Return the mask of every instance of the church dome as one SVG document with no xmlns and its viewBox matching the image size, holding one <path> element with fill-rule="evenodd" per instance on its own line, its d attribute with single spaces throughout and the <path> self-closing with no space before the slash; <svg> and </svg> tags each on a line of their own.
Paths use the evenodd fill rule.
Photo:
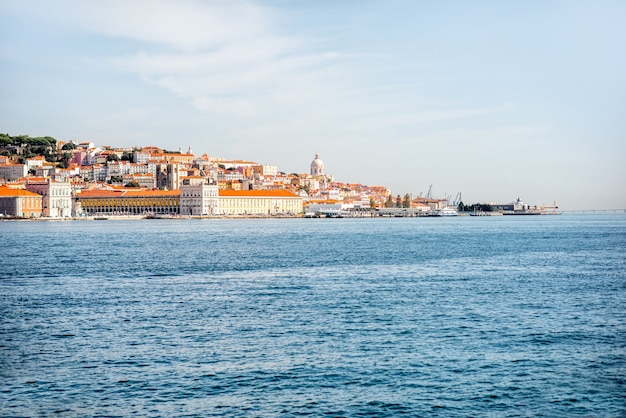
<svg viewBox="0 0 626 418">
<path fill-rule="evenodd" d="M 319 159 L 319 154 L 316 153 L 315 158 L 312 162 L 311 165 L 311 175 L 316 176 L 325 174 L 324 173 L 324 164 L 320 158 Z"/>
</svg>

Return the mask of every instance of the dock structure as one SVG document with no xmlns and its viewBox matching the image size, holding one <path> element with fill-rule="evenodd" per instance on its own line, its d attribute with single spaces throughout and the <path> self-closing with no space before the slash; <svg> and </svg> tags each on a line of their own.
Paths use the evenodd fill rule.
<svg viewBox="0 0 626 418">
<path fill-rule="evenodd" d="M 399 217 L 417 217 L 428 216 L 428 212 L 423 210 L 422 208 L 379 208 L 375 210 L 376 216 Z"/>
<path fill-rule="evenodd" d="M 564 210 L 561 212 L 566 213 L 618 213 L 626 213 L 626 209 L 581 209 L 579 210 Z"/>
</svg>

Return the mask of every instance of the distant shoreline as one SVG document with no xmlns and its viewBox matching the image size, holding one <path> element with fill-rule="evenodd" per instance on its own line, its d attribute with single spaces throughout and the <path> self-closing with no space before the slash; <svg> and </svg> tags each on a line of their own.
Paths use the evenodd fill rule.
<svg viewBox="0 0 626 418">
<path fill-rule="evenodd" d="M 308 217 L 303 214 L 284 215 L 236 214 L 228 215 L 197 216 L 181 215 L 167 215 L 159 217 L 155 217 L 143 215 L 112 215 L 57 218 L 46 217 L 30 218 L 0 217 L 0 221 L 26 221 L 30 222 L 53 221 L 98 221 L 111 220 L 115 221 L 134 220 L 179 220 L 202 219 L 304 219 Z M 559 212 L 558 215 L 579 215 L 626 214 L 626 209 L 606 209 L 604 210 L 575 210 Z M 375 215 L 373 216 L 346 216 L 345 219 L 350 219 L 397 218 L 386 216 Z M 433 218 L 433 216 L 406 216 L 401 218 Z M 458 218 L 464 218 L 470 216 L 470 213 L 459 213 Z M 505 218 L 515 217 L 526 216 L 520 215 L 507 215 Z M 556 215 L 552 213 L 538 215 L 539 218 L 543 218 L 543 215 Z M 501 218 L 500 215 L 495 218 Z"/>
</svg>

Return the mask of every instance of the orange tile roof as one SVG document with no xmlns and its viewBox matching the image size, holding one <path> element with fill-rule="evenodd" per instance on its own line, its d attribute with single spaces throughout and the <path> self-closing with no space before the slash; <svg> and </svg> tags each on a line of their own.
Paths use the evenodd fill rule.
<svg viewBox="0 0 626 418">
<path fill-rule="evenodd" d="M 42 197 L 39 194 L 22 189 L 18 189 L 7 187 L 9 186 L 2 185 L 0 188 L 0 197 Z"/>
</svg>

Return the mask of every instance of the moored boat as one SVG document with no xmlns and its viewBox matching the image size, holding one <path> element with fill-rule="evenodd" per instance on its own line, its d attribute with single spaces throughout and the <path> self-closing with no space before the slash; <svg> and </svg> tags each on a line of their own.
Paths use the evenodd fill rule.
<svg viewBox="0 0 626 418">
<path fill-rule="evenodd" d="M 430 216 L 441 217 L 443 217 L 458 216 L 458 212 L 455 208 L 451 207 L 446 207 L 441 209 L 437 209 L 432 212 Z"/>
</svg>

